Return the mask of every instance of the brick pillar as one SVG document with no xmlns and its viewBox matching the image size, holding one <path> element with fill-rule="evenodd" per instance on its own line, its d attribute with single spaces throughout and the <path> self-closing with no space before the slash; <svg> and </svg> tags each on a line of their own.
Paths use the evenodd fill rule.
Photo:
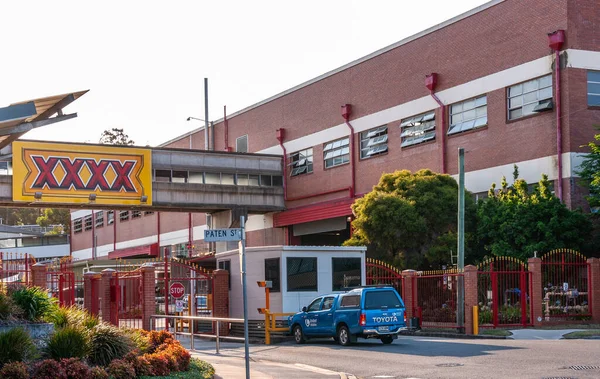
<svg viewBox="0 0 600 379">
<path fill-rule="evenodd" d="M 94 283 L 93 278 L 100 275 L 96 273 L 91 271 L 84 274 L 84 309 L 88 311 L 92 315 L 98 316 L 92 306 L 93 302 L 98 300 L 100 293 L 96 290 L 93 289 Z"/>
<path fill-rule="evenodd" d="M 417 274 L 415 270 L 403 270 L 402 273 L 403 279 L 403 283 L 404 301 L 406 309 L 406 313 L 407 323 L 410 319 L 410 318 L 418 316 L 416 310 L 418 304 L 417 299 L 417 280 L 416 278 Z"/>
<path fill-rule="evenodd" d="M 542 307 L 543 301 L 541 259 L 536 257 L 536 258 L 528 258 L 528 268 L 530 272 L 530 279 L 531 287 L 530 292 L 531 320 L 535 328 L 542 325 L 542 321 L 538 321 L 538 317 L 543 321 L 543 309 Z"/>
<path fill-rule="evenodd" d="M 226 318 L 230 317 L 229 312 L 229 273 L 225 270 L 218 269 L 218 270 L 213 271 L 213 317 L 222 317 Z M 227 325 L 227 323 L 221 322 L 219 326 L 220 330 L 220 335 L 226 336 L 229 332 Z"/>
<path fill-rule="evenodd" d="M 44 264 L 40 263 L 36 263 L 31 267 L 32 281 L 32 285 L 43 289 L 47 289 L 47 275 L 48 267 Z"/>
<path fill-rule="evenodd" d="M 114 323 L 114 320 L 111 321 L 112 311 L 113 307 L 116 307 L 115 299 L 111 297 L 111 279 L 117 272 L 113 269 L 106 269 L 101 272 L 100 292 L 99 290 L 102 301 L 101 302 L 101 316 L 102 320 L 106 322 L 110 322 Z"/>
<path fill-rule="evenodd" d="M 592 318 L 595 323 L 600 323 L 600 258 L 589 258 L 587 262 L 590 266 L 590 277 L 588 285 L 588 290 L 589 292 L 588 297 L 590 309 L 592 313 Z"/>
<path fill-rule="evenodd" d="M 464 304 L 465 308 L 465 334 L 473 334 L 473 327 L 474 323 L 473 314 L 473 307 L 478 306 L 478 285 L 477 270 L 476 266 L 469 265 L 464 268 L 464 272 L 465 302 Z"/>
<path fill-rule="evenodd" d="M 155 268 L 151 265 L 145 265 L 141 267 L 142 283 L 142 328 L 146 330 L 151 330 L 151 318 L 150 316 L 154 314 L 156 309 L 155 288 Z"/>
</svg>

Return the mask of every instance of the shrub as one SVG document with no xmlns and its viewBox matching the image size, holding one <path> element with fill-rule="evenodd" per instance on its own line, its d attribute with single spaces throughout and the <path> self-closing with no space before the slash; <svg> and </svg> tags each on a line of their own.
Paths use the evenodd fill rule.
<svg viewBox="0 0 600 379">
<path fill-rule="evenodd" d="M 12 297 L 6 295 L 0 292 L 0 320 L 11 320 L 17 318 L 23 317 L 23 310 L 17 305 L 13 301 Z"/>
<path fill-rule="evenodd" d="M 87 329 L 90 330 L 100 324 L 100 321 L 98 317 L 94 315 L 88 314 L 86 314 L 86 317 L 83 321 L 82 326 Z"/>
<path fill-rule="evenodd" d="M 34 379 L 67 379 L 67 377 L 62 366 L 58 361 L 50 359 L 46 359 L 37 364 L 34 369 Z"/>
<path fill-rule="evenodd" d="M 36 353 L 35 347 L 29 334 L 23 328 L 16 328 L 0 334 L 0 367 L 10 362 L 26 361 L 35 357 Z"/>
<path fill-rule="evenodd" d="M 148 353 L 154 353 L 158 347 L 164 343 L 168 339 L 169 339 L 173 340 L 172 335 L 172 334 L 167 331 L 162 330 L 164 331 L 152 331 L 148 333 L 149 344 Z"/>
<path fill-rule="evenodd" d="M 172 355 L 175 359 L 177 363 L 178 371 L 188 371 L 191 358 L 191 355 L 188 350 L 187 350 L 181 346 L 176 345 L 171 347 L 167 350 L 167 353 Z"/>
<path fill-rule="evenodd" d="M 144 354 L 144 353 L 148 352 L 150 345 L 149 337 L 148 336 L 148 332 L 142 329 L 122 329 L 127 336 L 132 342 L 134 346 L 134 348 L 138 350 L 140 354 Z"/>
<path fill-rule="evenodd" d="M 169 367 L 168 369 L 169 363 L 168 359 L 164 355 L 159 353 L 149 354 L 144 355 L 144 356 L 150 364 L 152 371 L 152 376 L 166 376 L 170 374 Z"/>
<path fill-rule="evenodd" d="M 20 289 L 12 293 L 12 298 L 19 307 L 23 309 L 25 318 L 30 321 L 35 322 L 41 321 L 43 317 L 50 313 L 54 309 L 55 299 L 50 298 L 45 290 L 38 287 L 29 287 Z"/>
<path fill-rule="evenodd" d="M 135 379 L 136 375 L 135 371 L 132 365 L 128 362 L 122 359 L 117 359 L 112 361 L 109 365 L 107 369 L 108 374 L 115 379 Z"/>
<path fill-rule="evenodd" d="M 7 379 L 29 379 L 30 377 L 26 365 L 22 362 L 12 362 L 5 365 L 0 371 L 0 378 Z"/>
<path fill-rule="evenodd" d="M 109 379 L 109 376 L 105 369 L 101 367 L 94 367 L 90 370 L 90 374 L 89 378 L 92 379 Z"/>
<path fill-rule="evenodd" d="M 45 350 L 47 356 L 54 359 L 71 358 L 79 358 L 83 359 L 87 356 L 89 349 L 89 343 L 87 333 L 81 329 L 69 326 L 65 327 L 65 328 L 56 330 L 49 338 Z"/>
<path fill-rule="evenodd" d="M 138 355 L 139 350 L 134 350 L 126 355 L 123 359 L 128 362 L 132 365 L 135 371 L 137 376 L 146 376 L 152 374 L 152 370 L 151 369 L 150 364 L 146 358 Z"/>
<path fill-rule="evenodd" d="M 66 375 L 68 379 L 87 379 L 90 374 L 90 368 L 83 362 L 79 359 L 75 358 L 71 358 L 69 359 L 62 359 L 60 362 Z"/>
<path fill-rule="evenodd" d="M 91 330 L 90 341 L 90 347 L 88 359 L 93 365 L 107 366 L 112 360 L 123 357 L 133 349 L 131 340 L 119 329 L 109 324 L 101 323 L 96 326 Z"/>
</svg>

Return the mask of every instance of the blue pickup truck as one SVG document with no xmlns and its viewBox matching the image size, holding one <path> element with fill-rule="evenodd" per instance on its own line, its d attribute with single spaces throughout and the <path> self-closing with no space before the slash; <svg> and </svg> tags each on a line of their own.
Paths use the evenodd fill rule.
<svg viewBox="0 0 600 379">
<path fill-rule="evenodd" d="M 294 337 L 296 343 L 303 343 L 309 338 L 315 338 L 331 337 L 343 346 L 347 346 L 356 341 L 357 338 L 378 338 L 385 344 L 391 344 L 400 331 L 406 329 L 405 306 L 398 292 L 392 287 L 365 287 L 352 290 L 342 294 L 332 294 L 318 297 L 312 301 L 308 307 L 303 307 L 302 311 L 288 318 L 290 332 Z"/>
</svg>

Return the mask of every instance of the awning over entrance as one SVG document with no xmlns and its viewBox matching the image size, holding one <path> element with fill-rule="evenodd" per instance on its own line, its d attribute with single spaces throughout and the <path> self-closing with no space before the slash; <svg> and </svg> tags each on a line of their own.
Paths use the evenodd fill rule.
<svg viewBox="0 0 600 379">
<path fill-rule="evenodd" d="M 278 213 L 274 215 L 274 227 L 280 227 L 315 221 L 339 217 L 352 215 L 351 205 L 355 199 L 346 198 L 345 199 L 335 200 L 299 208 L 293 209 Z"/>
<path fill-rule="evenodd" d="M 159 248 L 157 243 L 152 244 L 116 250 L 108 253 L 109 259 L 124 258 L 128 257 L 147 256 L 158 257 L 159 253 Z"/>
</svg>

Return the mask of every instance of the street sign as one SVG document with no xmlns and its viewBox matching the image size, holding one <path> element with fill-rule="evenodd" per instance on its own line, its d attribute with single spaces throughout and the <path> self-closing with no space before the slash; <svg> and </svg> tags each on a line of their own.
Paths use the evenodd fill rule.
<svg viewBox="0 0 600 379">
<path fill-rule="evenodd" d="M 208 229 L 204 231 L 204 241 L 207 242 L 236 241 L 242 241 L 242 228 L 236 228 L 234 229 Z"/>
<path fill-rule="evenodd" d="M 175 299 L 179 299 L 183 297 L 185 293 L 185 289 L 183 285 L 179 282 L 175 282 L 170 285 L 169 291 L 170 295 L 174 297 Z"/>
<path fill-rule="evenodd" d="M 183 312 L 184 304 L 185 303 L 181 300 L 176 300 L 176 312 Z"/>
</svg>

